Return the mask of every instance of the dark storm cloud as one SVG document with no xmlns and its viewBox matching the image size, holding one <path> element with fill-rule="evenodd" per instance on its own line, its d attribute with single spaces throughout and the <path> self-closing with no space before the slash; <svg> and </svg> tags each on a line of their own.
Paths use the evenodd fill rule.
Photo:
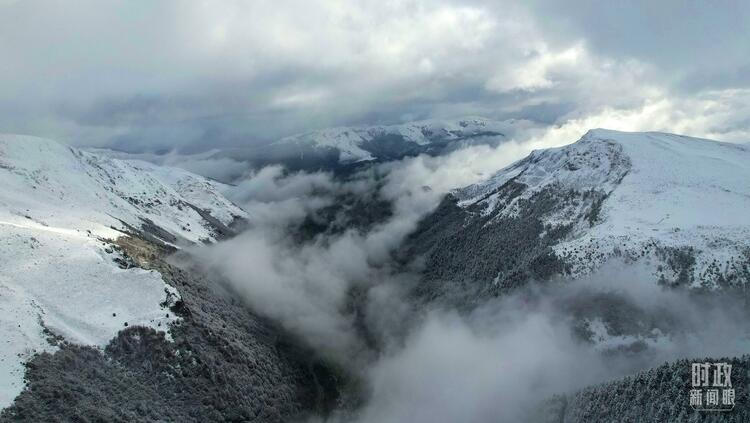
<svg viewBox="0 0 750 423">
<path fill-rule="evenodd" d="M 337 2 L 321 1 L 127 2 L 56 2 L 0 0 L 0 131 L 29 133 L 91 146 L 108 146 L 131 151 L 165 151 L 198 152 L 216 148 L 251 147 L 297 132 L 329 126 L 397 122 L 421 118 L 483 115 L 493 118 L 523 118 L 546 124 L 564 125 L 572 121 L 607 122 L 620 113 L 653 113 L 653 104 L 660 104 L 657 115 L 617 129 L 683 131 L 702 136 L 724 135 L 731 140 L 743 139 L 749 129 L 743 116 L 713 107 L 721 103 L 748 104 L 748 7 L 745 3 L 663 2 L 503 2 L 455 0 Z M 710 128 L 731 128 L 730 132 L 714 132 Z M 705 115 L 708 108 L 718 115 Z"/>
</svg>

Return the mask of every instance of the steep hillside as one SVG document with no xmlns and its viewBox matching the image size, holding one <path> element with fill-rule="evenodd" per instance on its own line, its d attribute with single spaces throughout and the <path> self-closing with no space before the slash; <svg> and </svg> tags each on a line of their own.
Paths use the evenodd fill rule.
<svg viewBox="0 0 750 423">
<path fill-rule="evenodd" d="M 427 297 L 463 297 L 468 300 L 501 292 L 535 279 L 545 280 L 556 275 L 583 276 L 614 258 L 650 266 L 654 280 L 665 284 L 709 287 L 744 284 L 750 281 L 750 214 L 750 149 L 742 146 L 661 133 L 627 133 L 604 130 L 591 130 L 577 142 L 565 147 L 534 152 L 526 158 L 500 171 L 485 182 L 458 190 L 447 197 L 435 213 L 424 220 L 409 242 L 409 257 L 423 256 L 425 265 L 425 280 L 419 291 Z"/>
<path fill-rule="evenodd" d="M 745 422 L 750 419 L 750 408 L 746 400 L 750 386 L 748 378 L 748 356 L 734 358 L 700 358 L 693 360 L 680 360 L 651 369 L 611 382 L 587 388 L 576 393 L 557 397 L 535 411 L 528 421 L 539 423 L 572 423 L 614 421 L 623 422 Z M 731 365 L 732 385 L 737 399 L 731 411 L 719 412 L 696 411 L 690 406 L 691 376 L 691 366 L 692 362 L 727 363 Z"/>
<path fill-rule="evenodd" d="M 336 404 L 341 377 L 277 325 L 255 314 L 217 279 L 190 265 L 190 259 L 182 253 L 168 260 L 171 250 L 136 236 L 118 239 L 116 244 L 130 263 L 161 274 L 165 282 L 176 289 L 181 298 L 167 310 L 179 317 L 165 337 L 164 326 L 156 328 L 129 325 L 103 346 L 93 346 L 57 339 L 54 350 L 34 355 L 26 365 L 25 388 L 10 406 L 0 413 L 0 421 L 98 421 L 131 422 L 173 421 L 178 422 L 239 421 L 282 422 L 303 418 L 312 413 L 324 416 Z"/>
<path fill-rule="evenodd" d="M 294 340 L 271 323 L 255 315 L 221 289 L 221 283 L 195 269 L 188 273 L 167 262 L 167 257 L 181 248 L 198 243 L 211 242 L 232 235 L 234 226 L 246 220 L 248 215 L 221 195 L 219 184 L 178 169 L 164 168 L 145 163 L 113 159 L 71 148 L 50 140 L 0 134 L 0 280 L 0 407 L 8 407 L 19 394 L 15 404 L 3 413 L 3 419 L 47 421 L 67 416 L 109 420 L 152 421 L 156 418 L 177 421 L 216 419 L 220 416 L 265 416 L 268 421 L 280 421 L 322 403 L 322 395 L 312 373 L 311 354 L 298 352 Z M 117 387 L 126 385 L 133 389 L 124 391 Z"/>
</svg>

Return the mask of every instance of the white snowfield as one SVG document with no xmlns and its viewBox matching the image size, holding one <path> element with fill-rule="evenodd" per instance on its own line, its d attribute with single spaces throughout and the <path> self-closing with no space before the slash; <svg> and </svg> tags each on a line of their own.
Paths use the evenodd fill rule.
<svg viewBox="0 0 750 423">
<path fill-rule="evenodd" d="M 329 147 L 340 150 L 339 163 L 352 163 L 377 159 L 371 153 L 363 149 L 362 145 L 379 137 L 391 135 L 402 136 L 405 141 L 414 143 L 422 146 L 430 144 L 437 140 L 450 140 L 458 143 L 455 147 L 461 147 L 461 141 L 467 137 L 484 136 L 498 142 L 505 140 L 510 132 L 525 124 L 521 121 L 495 121 L 479 117 L 468 117 L 454 120 L 431 120 L 417 121 L 399 125 L 350 127 L 341 127 L 331 128 L 295 135 L 278 140 L 273 144 L 308 144 L 320 147 Z"/>
<path fill-rule="evenodd" d="M 593 225 L 580 218 L 579 203 L 566 204 L 545 219 L 549 225 L 574 224 L 573 234 L 554 247 L 558 256 L 567 257 L 574 266 L 573 274 L 587 274 L 615 255 L 636 260 L 650 257 L 643 251 L 659 247 L 694 247 L 696 258 L 694 273 L 696 280 L 710 271 L 726 272 L 750 260 L 750 148 L 746 146 L 663 133 L 631 133 L 596 129 L 590 131 L 575 143 L 563 147 L 533 152 L 529 157 L 502 170 L 486 181 L 455 192 L 461 206 L 480 202 L 489 206 L 486 212 L 503 206 L 502 215 L 513 215 L 518 198 L 511 204 L 498 203 L 498 196 L 494 191 L 512 178 L 528 187 L 519 198 L 527 198 L 543 189 L 552 187 L 559 192 L 598 190 L 608 195 L 603 201 L 598 220 Z"/>
<path fill-rule="evenodd" d="M 162 168 L 145 163 L 122 161 L 82 151 L 45 139 L 13 135 L 0 135 L 0 408 L 8 406 L 23 388 L 24 363 L 36 353 L 56 349 L 47 339 L 53 335 L 74 343 L 102 347 L 127 325 L 143 325 L 165 331 L 175 318 L 167 306 L 177 298 L 177 292 L 165 283 L 158 272 L 134 268 L 122 269 L 113 260 L 118 254 L 104 240 L 125 236 L 125 224 L 139 229 L 145 219 L 160 227 L 175 237 L 174 244 L 195 243 L 215 240 L 210 224 L 189 204 L 206 211 L 227 226 L 237 217 L 247 217 L 244 212 L 219 194 L 220 185 L 180 169 Z"/>
</svg>

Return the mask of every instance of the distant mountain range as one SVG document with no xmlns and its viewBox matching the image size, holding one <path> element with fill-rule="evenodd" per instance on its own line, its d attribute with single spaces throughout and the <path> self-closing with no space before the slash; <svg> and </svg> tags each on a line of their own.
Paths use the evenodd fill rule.
<svg viewBox="0 0 750 423">
<path fill-rule="evenodd" d="M 328 128 L 289 136 L 270 143 L 253 146 L 216 149 L 194 154 L 166 153 L 130 153 L 106 149 L 87 149 L 96 154 L 126 160 L 142 160 L 161 165 L 175 165 L 224 182 L 230 182 L 247 172 L 271 165 L 280 165 L 292 171 L 327 171 L 346 175 L 372 165 L 424 154 L 438 156 L 472 145 L 482 145 L 495 146 L 510 139 L 519 131 L 533 127 L 532 123 L 524 120 L 514 120 L 498 121 L 480 117 L 463 117 L 454 119 L 417 121 L 394 125 L 354 126 Z"/>
<path fill-rule="evenodd" d="M 472 117 L 452 120 L 430 120 L 413 122 L 397 125 L 330 128 L 296 135 L 281 139 L 259 150 L 256 157 L 257 163 L 281 163 L 292 169 L 335 169 L 356 167 L 363 164 L 390 161 L 421 154 L 438 155 L 472 145 L 487 145 L 494 146 L 505 141 L 523 123 L 519 121 L 495 121 L 478 117 Z"/>
</svg>

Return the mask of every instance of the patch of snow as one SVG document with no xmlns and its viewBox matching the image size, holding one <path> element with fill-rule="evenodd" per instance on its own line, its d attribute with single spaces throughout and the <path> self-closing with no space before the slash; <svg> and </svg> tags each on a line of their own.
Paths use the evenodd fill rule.
<svg viewBox="0 0 750 423">
<path fill-rule="evenodd" d="M 661 332 L 658 328 L 654 328 L 648 336 L 624 335 L 614 335 L 610 334 L 606 324 L 599 318 L 594 318 L 585 322 L 592 335 L 590 340 L 593 342 L 595 350 L 602 351 L 609 351 L 621 348 L 627 348 L 639 343 L 643 343 L 647 347 L 658 349 L 665 349 L 673 343 L 669 337 Z"/>
</svg>

